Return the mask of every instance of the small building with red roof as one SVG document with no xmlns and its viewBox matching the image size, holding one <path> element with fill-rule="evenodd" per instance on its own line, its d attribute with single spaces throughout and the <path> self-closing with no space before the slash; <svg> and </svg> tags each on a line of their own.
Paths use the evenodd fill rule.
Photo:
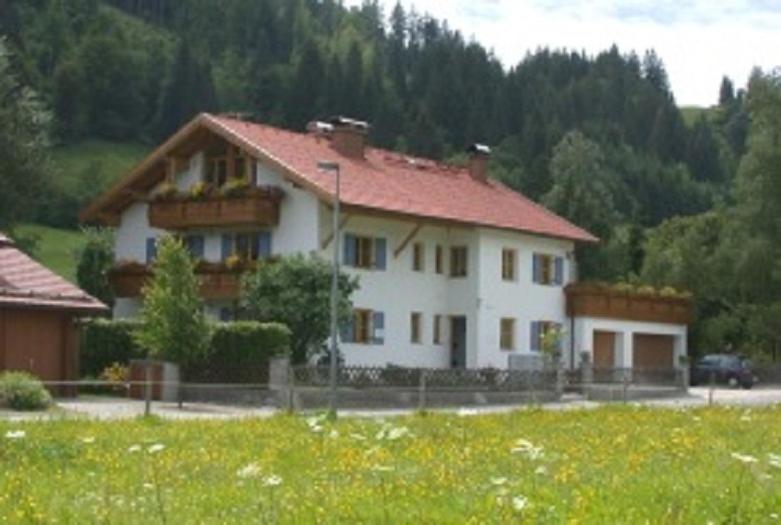
<svg viewBox="0 0 781 525">
<path fill-rule="evenodd" d="M 140 294 L 156 252 L 156 239 L 168 231 L 181 235 L 199 263 L 202 293 L 213 316 L 230 320 L 236 313 L 242 262 L 295 253 L 316 254 L 330 260 L 336 243 L 344 270 L 359 277 L 361 286 L 353 298 L 356 313 L 341 335 L 341 349 L 348 364 L 441 367 L 507 367 L 514 355 L 538 354 L 544 333 L 554 328 L 569 329 L 563 288 L 577 280 L 575 244 L 599 242 L 593 235 L 488 176 L 489 147 L 478 145 L 470 146 L 468 166 L 456 166 L 369 146 L 367 124 L 338 116 L 327 122 L 312 122 L 303 134 L 233 117 L 202 114 L 190 121 L 82 212 L 82 220 L 117 227 L 115 253 L 118 264 L 112 275 L 117 298 L 114 314 L 119 317 L 133 317 L 141 306 Z M 340 207 L 338 244 L 333 227 L 333 205 L 337 192 L 338 173 Z M 565 340 L 569 362 L 575 364 L 574 342 Z"/>
<path fill-rule="evenodd" d="M 78 380 L 79 318 L 108 313 L 108 309 L 104 304 L 35 261 L 15 246 L 11 239 L 0 233 L 0 370 L 20 370 L 29 372 L 45 381 Z"/>
</svg>

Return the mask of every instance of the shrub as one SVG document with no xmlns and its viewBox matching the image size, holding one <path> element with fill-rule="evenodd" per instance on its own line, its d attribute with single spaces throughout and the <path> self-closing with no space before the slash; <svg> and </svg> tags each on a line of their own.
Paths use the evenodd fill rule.
<svg viewBox="0 0 781 525">
<path fill-rule="evenodd" d="M 220 382 L 266 382 L 268 378 L 268 364 L 271 357 L 288 354 L 291 334 L 288 328 L 278 323 L 262 323 L 251 321 L 239 321 L 230 323 L 219 323 L 214 326 L 208 352 L 204 358 L 188 365 L 184 372 L 187 381 Z"/>
<path fill-rule="evenodd" d="M 42 410 L 46 408 L 51 404 L 52 400 L 51 396 L 40 381 L 33 376 L 25 372 L 16 372 L 12 371 L 0 374 L 0 406 L 8 407 L 14 410 L 24 411 L 33 410 Z"/>
<path fill-rule="evenodd" d="M 98 377 L 106 369 L 116 363 L 123 364 L 129 363 L 131 359 L 137 359 L 145 357 L 145 353 L 135 342 L 132 335 L 139 325 L 136 321 L 96 319 L 85 324 L 82 337 L 80 360 L 80 372 L 82 377 L 87 376 Z"/>
</svg>

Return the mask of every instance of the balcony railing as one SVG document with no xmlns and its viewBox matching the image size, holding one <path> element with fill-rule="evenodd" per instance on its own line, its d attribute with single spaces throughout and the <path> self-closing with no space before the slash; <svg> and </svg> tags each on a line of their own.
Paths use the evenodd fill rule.
<svg viewBox="0 0 781 525">
<path fill-rule="evenodd" d="M 681 324 L 690 324 L 693 317 L 693 303 L 691 298 L 685 294 L 666 295 L 661 291 L 644 290 L 640 288 L 636 290 L 622 290 L 615 287 L 604 286 L 588 283 L 581 283 L 568 285 L 565 290 L 567 301 L 567 307 L 568 315 L 650 322 Z"/>
<path fill-rule="evenodd" d="M 148 212 L 149 225 L 156 228 L 174 230 L 202 227 L 267 226 L 276 226 L 279 221 L 279 205 L 282 195 L 281 191 L 276 188 L 253 188 L 238 195 L 227 196 L 218 194 L 206 195 L 196 198 L 185 196 L 175 196 L 154 199 L 149 205 Z"/>
<path fill-rule="evenodd" d="M 213 263 L 201 262 L 196 267 L 196 275 L 200 281 L 201 296 L 205 299 L 213 300 L 228 299 L 238 299 L 240 292 L 242 274 L 252 268 L 252 263 L 246 263 L 233 267 L 220 263 Z M 151 271 L 148 265 L 138 263 L 123 263 L 116 266 L 110 273 L 110 280 L 116 296 L 120 298 L 133 298 L 142 296 L 142 289 L 151 276 Z"/>
</svg>

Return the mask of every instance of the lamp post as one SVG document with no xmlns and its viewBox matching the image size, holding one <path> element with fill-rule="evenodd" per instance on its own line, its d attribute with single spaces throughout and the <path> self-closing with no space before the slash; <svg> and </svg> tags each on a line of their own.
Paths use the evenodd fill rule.
<svg viewBox="0 0 781 525">
<path fill-rule="evenodd" d="M 338 363 L 337 359 L 338 353 L 338 287 L 340 234 L 339 230 L 340 208 L 340 163 L 329 161 L 322 161 L 317 163 L 320 170 L 335 173 L 336 183 L 335 199 L 333 209 L 333 262 L 330 300 L 331 316 L 331 336 L 329 387 L 329 410 L 332 415 L 336 415 L 337 405 L 337 371 Z"/>
</svg>

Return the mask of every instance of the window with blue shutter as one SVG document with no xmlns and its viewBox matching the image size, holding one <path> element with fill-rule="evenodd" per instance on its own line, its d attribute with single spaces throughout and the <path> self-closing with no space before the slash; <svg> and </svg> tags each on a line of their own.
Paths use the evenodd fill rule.
<svg viewBox="0 0 781 525">
<path fill-rule="evenodd" d="M 146 239 L 146 253 L 145 255 L 147 264 L 152 264 L 155 260 L 157 255 L 157 251 L 156 240 L 153 236 Z"/>
<path fill-rule="evenodd" d="M 384 344 L 384 335 L 385 331 L 384 322 L 384 313 L 382 312 L 374 311 L 372 314 L 372 325 L 373 335 L 372 340 L 373 344 L 381 345 Z"/>
<path fill-rule="evenodd" d="M 271 232 L 263 231 L 258 233 L 258 250 L 260 258 L 267 258 L 271 256 L 272 250 L 272 239 Z"/>
<path fill-rule="evenodd" d="M 562 285 L 564 277 L 564 259 L 561 257 L 555 257 L 554 262 L 554 285 Z"/>
<path fill-rule="evenodd" d="M 196 259 L 204 259 L 205 244 L 204 236 L 200 235 L 188 235 L 185 240 L 186 246 L 191 256 Z"/>
<path fill-rule="evenodd" d="M 375 254 L 375 268 L 379 270 L 385 270 L 386 268 L 387 260 L 386 262 L 387 257 L 386 238 L 376 238 L 374 242 Z"/>
<path fill-rule="evenodd" d="M 541 327 L 541 323 L 536 321 L 531 321 L 530 338 L 530 349 L 532 352 L 536 352 L 540 351 Z"/>
<path fill-rule="evenodd" d="M 224 261 L 231 255 L 232 251 L 232 236 L 229 234 L 223 234 L 221 237 L 221 260 Z"/>
<path fill-rule="evenodd" d="M 225 322 L 229 322 L 234 320 L 234 316 L 233 309 L 228 307 L 224 307 L 220 309 L 219 314 L 220 321 Z"/>
</svg>

